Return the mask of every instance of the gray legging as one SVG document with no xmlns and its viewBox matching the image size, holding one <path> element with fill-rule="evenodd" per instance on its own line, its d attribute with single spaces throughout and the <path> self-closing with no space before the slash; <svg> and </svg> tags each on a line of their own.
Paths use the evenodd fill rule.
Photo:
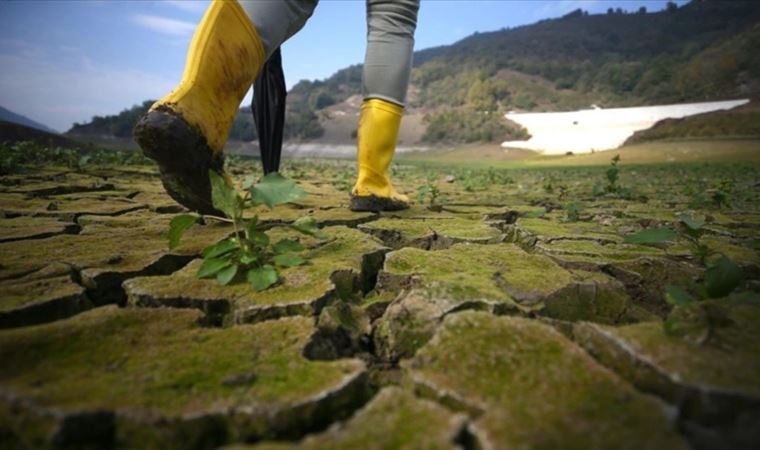
<svg viewBox="0 0 760 450">
<path fill-rule="evenodd" d="M 404 106 L 411 68 L 415 29 L 419 7 L 419 0 L 367 0 L 367 46 L 363 68 L 362 91 L 364 98 L 378 98 Z M 284 42 L 300 30 L 314 11 L 319 0 L 238 0 L 253 23 L 263 42 L 267 57 Z"/>
</svg>

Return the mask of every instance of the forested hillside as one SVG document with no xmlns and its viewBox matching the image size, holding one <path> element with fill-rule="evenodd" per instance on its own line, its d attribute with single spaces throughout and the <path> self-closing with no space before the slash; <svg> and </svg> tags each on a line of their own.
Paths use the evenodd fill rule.
<svg viewBox="0 0 760 450">
<path fill-rule="evenodd" d="M 493 107 L 495 103 L 511 108 L 529 109 L 586 106 L 578 104 L 583 96 L 601 103 L 610 102 L 617 106 L 715 99 L 745 94 L 760 77 L 760 2 L 700 1 L 657 13 L 611 11 L 605 15 L 589 15 L 579 10 L 564 17 L 510 30 L 476 34 L 451 46 L 425 50 L 417 53 L 414 83 L 420 89 L 419 104 L 427 106 L 469 104 L 475 107 Z M 551 98 L 548 93 L 519 91 L 509 82 L 514 73 L 539 77 L 534 84 L 546 79 L 559 91 L 575 91 L 579 96 Z"/>
<path fill-rule="evenodd" d="M 90 136 L 112 136 L 122 138 L 131 138 L 132 134 L 132 129 L 140 116 L 146 113 L 155 100 L 146 100 L 142 104 L 133 106 L 120 112 L 118 115 L 96 116 L 88 123 L 83 124 L 75 123 L 67 133 L 68 135 L 85 137 Z M 255 130 L 251 116 L 250 110 L 241 110 L 233 124 L 230 136 L 231 139 L 249 141 L 256 137 Z"/>
<path fill-rule="evenodd" d="M 607 14 L 591 15 L 579 9 L 559 19 L 545 20 L 532 25 L 472 35 L 452 45 L 416 51 L 408 107 L 426 113 L 426 128 L 422 140 L 432 143 L 493 141 L 524 136 L 524 130 L 506 124 L 498 113 L 512 110 L 545 111 L 571 110 L 591 106 L 626 106 L 723 99 L 759 95 L 760 85 L 760 1 L 693 1 L 679 8 L 672 3 L 662 12 L 610 10 Z M 299 81 L 289 92 L 286 138 L 307 140 L 321 136 L 326 119 L 319 114 L 323 109 L 340 103 L 360 92 L 361 66 L 355 65 L 338 71 L 327 80 Z M 116 116 L 96 117 L 88 124 L 73 126 L 71 134 L 102 133 L 127 137 L 136 118 L 151 102 L 146 102 Z M 241 109 L 230 138 L 249 140 L 256 137 L 248 108 Z"/>
</svg>

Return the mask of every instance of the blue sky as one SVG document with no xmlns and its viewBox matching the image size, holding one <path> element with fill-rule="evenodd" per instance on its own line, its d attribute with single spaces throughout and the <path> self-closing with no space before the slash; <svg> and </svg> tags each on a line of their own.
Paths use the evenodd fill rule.
<svg viewBox="0 0 760 450">
<path fill-rule="evenodd" d="M 160 97 L 174 86 L 181 74 L 187 46 L 208 2 L 185 0 L 140 1 L 60 0 L 0 0 L 0 105 L 62 131 L 67 130 L 73 122 L 86 122 L 94 115 L 112 114 L 147 99 Z M 644 5 L 652 12 L 664 8 L 667 0 L 423 0 L 419 15 L 415 49 L 420 49 L 453 43 L 473 33 L 533 23 L 541 19 L 558 17 L 578 8 L 601 14 L 611 7 L 633 11 Z M 301 79 L 324 79 L 339 69 L 363 61 L 366 28 L 364 0 L 322 0 L 305 28 L 283 46 L 284 70 L 289 87 Z"/>
</svg>

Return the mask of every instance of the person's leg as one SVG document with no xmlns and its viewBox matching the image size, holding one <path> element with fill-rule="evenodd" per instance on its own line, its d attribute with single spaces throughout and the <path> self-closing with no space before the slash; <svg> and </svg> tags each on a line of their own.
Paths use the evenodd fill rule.
<svg viewBox="0 0 760 450">
<path fill-rule="evenodd" d="M 404 105 L 411 71 L 415 32 L 419 7 L 419 0 L 367 0 L 367 46 L 363 68 L 362 93 L 364 99 L 375 98 L 386 100 L 403 107 Z"/>
<path fill-rule="evenodd" d="M 408 198 L 394 190 L 387 172 L 394 154 L 410 75 L 419 0 L 367 0 L 367 47 L 363 72 L 362 94 L 364 98 L 358 127 L 357 146 L 358 178 L 352 191 L 351 209 L 357 211 L 373 211 L 402 209 L 408 207 Z"/>
<path fill-rule="evenodd" d="M 300 30 L 313 13 L 319 0 L 238 0 L 260 36 L 266 53 L 267 60 L 277 48 Z"/>
<path fill-rule="evenodd" d="M 190 209 L 206 213 L 215 213 L 211 200 L 211 192 L 208 171 L 213 170 L 219 173 L 223 171 L 223 149 L 236 113 L 242 100 L 269 54 L 302 26 L 313 11 L 317 0 L 250 0 L 245 2 L 245 10 L 237 0 L 213 0 L 195 32 L 188 51 L 184 73 L 178 86 L 170 93 L 154 104 L 148 113 L 139 120 L 134 131 L 134 137 L 146 155 L 158 163 L 163 184 L 169 194 L 177 201 Z"/>
</svg>

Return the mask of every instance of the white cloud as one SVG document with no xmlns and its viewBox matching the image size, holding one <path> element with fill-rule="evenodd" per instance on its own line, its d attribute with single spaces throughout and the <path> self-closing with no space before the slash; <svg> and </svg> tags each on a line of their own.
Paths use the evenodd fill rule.
<svg viewBox="0 0 760 450">
<path fill-rule="evenodd" d="M 49 53 L 42 59 L 36 51 L 34 55 L 0 53 L 0 67 L 4 68 L 0 73 L 0 105 L 41 122 L 60 131 L 67 131 L 74 122 L 89 121 L 93 115 L 114 114 L 130 106 L 151 98 L 155 99 L 169 92 L 178 80 L 171 80 L 153 73 L 107 66 L 93 62 L 84 56 L 77 60 L 57 60 Z"/>
<path fill-rule="evenodd" d="M 180 9 L 187 12 L 194 12 L 192 13 L 203 12 L 207 7 L 209 1 L 199 0 L 165 0 L 160 3 Z"/>
<path fill-rule="evenodd" d="M 181 20 L 158 16 L 141 14 L 132 16 L 133 23 L 156 32 L 173 36 L 188 36 L 192 34 L 196 27 L 196 24 Z"/>
</svg>

